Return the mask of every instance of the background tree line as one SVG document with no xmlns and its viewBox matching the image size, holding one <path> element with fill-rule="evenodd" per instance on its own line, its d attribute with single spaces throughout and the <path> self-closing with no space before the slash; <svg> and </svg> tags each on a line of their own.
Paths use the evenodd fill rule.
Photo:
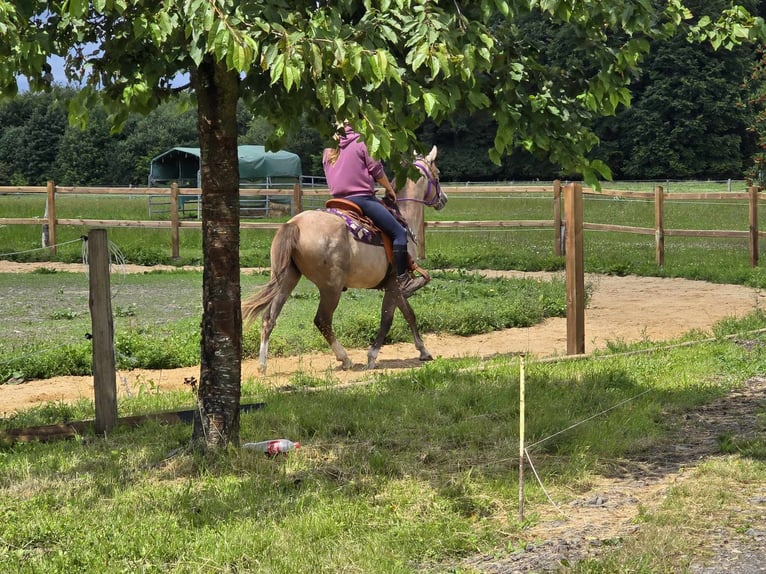
<svg viewBox="0 0 766 574">
<path fill-rule="evenodd" d="M 729 50 L 715 50 L 708 44 L 688 43 L 681 34 L 669 40 L 655 41 L 642 67 L 642 74 L 632 82 L 632 106 L 597 122 L 594 128 L 601 141 L 594 155 L 608 163 L 616 179 L 713 179 L 755 177 L 761 163 L 764 77 L 760 50 L 744 46 Z M 98 106 L 91 109 L 85 132 L 67 122 L 68 103 L 76 94 L 76 88 L 58 86 L 48 93 L 25 93 L 0 104 L 0 185 L 43 185 L 49 178 L 62 185 L 146 185 L 151 159 L 174 146 L 199 146 L 195 108 L 181 95 L 175 102 L 164 104 L 147 115 L 132 114 L 121 133 L 111 133 L 106 111 Z M 456 114 L 440 124 L 426 123 L 418 132 L 424 144 L 439 146 L 442 177 L 445 181 L 508 181 L 577 176 L 564 173 L 545 159 L 519 149 L 503 159 L 499 166 L 490 161 L 487 150 L 492 147 L 493 118 L 479 114 Z M 518 22 L 530 42 L 535 44 L 547 62 L 562 69 L 589 65 L 587 47 L 564 25 L 554 28 L 541 19 Z M 304 121 L 299 130 L 288 137 L 285 148 L 301 156 L 304 174 L 321 175 L 321 152 L 328 143 Z M 264 144 L 270 133 L 270 124 L 240 105 L 238 116 L 240 144 Z M 686 2 L 696 12 L 716 11 L 721 1 Z M 765 15 L 766 2 L 752 2 L 751 11 Z"/>
</svg>

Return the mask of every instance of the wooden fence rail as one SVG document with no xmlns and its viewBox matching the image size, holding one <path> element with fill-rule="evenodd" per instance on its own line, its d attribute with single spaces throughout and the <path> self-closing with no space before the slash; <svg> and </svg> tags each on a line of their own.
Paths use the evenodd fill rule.
<svg viewBox="0 0 766 574">
<path fill-rule="evenodd" d="M 0 225 L 42 225 L 45 244 L 54 254 L 56 250 L 56 227 L 63 225 L 110 228 L 128 227 L 145 228 L 171 228 L 171 250 L 173 258 L 179 258 L 179 233 L 181 229 L 201 229 L 201 221 L 183 220 L 178 213 L 179 197 L 201 196 L 200 188 L 180 188 L 174 184 L 170 189 L 121 187 L 111 188 L 97 188 L 58 186 L 51 182 L 45 187 L 15 186 L 0 187 L 0 195 L 33 193 L 47 195 L 44 218 L 0 218 Z M 667 193 L 658 185 L 653 193 L 606 189 L 596 191 L 586 188 L 582 190 L 584 196 L 636 199 L 654 202 L 655 219 L 654 227 L 645 227 L 600 223 L 583 222 L 583 230 L 655 235 L 656 265 L 664 266 L 665 237 L 673 237 L 747 238 L 749 246 L 751 265 L 757 267 L 759 258 L 759 237 L 766 237 L 766 232 L 758 230 L 758 204 L 762 197 L 758 188 L 752 187 L 745 192 Z M 548 185 L 504 186 L 500 185 L 474 186 L 442 184 L 447 194 L 468 195 L 503 194 L 507 195 L 552 194 L 552 220 L 485 220 L 463 221 L 425 221 L 420 248 L 420 256 L 425 257 L 425 228 L 438 229 L 493 229 L 522 228 L 553 229 L 553 255 L 563 255 L 566 238 L 565 211 L 562 207 L 562 183 L 557 180 Z M 57 194 L 128 195 L 165 196 L 169 199 L 170 220 L 113 220 L 74 218 L 58 218 L 56 214 L 56 198 Z M 667 229 L 664 225 L 665 201 L 702 201 L 706 200 L 736 200 L 749 202 L 748 226 L 737 230 Z M 290 197 L 292 204 L 292 213 L 302 211 L 304 199 L 328 197 L 329 193 L 326 188 L 303 188 L 298 183 L 291 189 L 240 189 L 241 197 L 260 196 Z M 242 229 L 277 229 L 281 223 L 241 221 Z"/>
</svg>

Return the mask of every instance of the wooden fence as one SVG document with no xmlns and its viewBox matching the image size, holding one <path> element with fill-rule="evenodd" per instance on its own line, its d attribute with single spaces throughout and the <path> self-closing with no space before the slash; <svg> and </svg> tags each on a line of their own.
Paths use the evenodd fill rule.
<svg viewBox="0 0 766 574">
<path fill-rule="evenodd" d="M 50 181 L 46 187 L 0 187 L 0 195 L 26 193 L 47 194 L 44 218 L 0 218 L 0 225 L 43 225 L 45 244 L 55 254 L 56 246 L 56 227 L 62 225 L 101 227 L 169 228 L 171 232 L 171 253 L 174 258 L 179 258 L 179 234 L 182 229 L 201 228 L 201 221 L 184 219 L 179 212 L 179 198 L 200 196 L 201 192 L 199 188 L 179 188 L 173 184 L 170 189 L 154 188 L 105 188 L 61 187 Z M 583 229 L 655 236 L 656 265 L 664 266 L 665 238 L 673 236 L 734 238 L 748 238 L 751 266 L 757 266 L 759 258 L 759 238 L 766 236 L 766 232 L 758 231 L 758 205 L 762 194 L 754 186 L 743 192 L 689 193 L 666 193 L 661 186 L 656 186 L 653 193 L 604 189 L 599 192 L 584 187 L 582 193 L 586 196 L 640 199 L 654 201 L 654 227 L 644 227 L 582 222 Z M 559 180 L 547 185 L 521 186 L 488 185 L 484 186 L 442 184 L 448 195 L 527 194 L 552 194 L 551 219 L 533 220 L 426 221 L 420 235 L 419 256 L 425 258 L 425 228 L 438 229 L 491 229 L 524 228 L 552 229 L 553 255 L 562 256 L 566 247 L 566 226 L 563 222 L 562 193 L 563 186 Z M 125 195 L 167 198 L 170 214 L 169 220 L 132 220 L 72 219 L 58 218 L 56 214 L 56 194 Z M 667 200 L 678 201 L 730 200 L 748 200 L 748 226 L 738 230 L 667 229 L 664 225 L 664 205 Z M 293 213 L 301 212 L 305 199 L 328 197 L 327 188 L 305 188 L 297 184 L 291 189 L 240 189 L 241 197 L 265 196 L 290 199 Z M 242 221 L 242 229 L 277 229 L 281 223 Z"/>
</svg>

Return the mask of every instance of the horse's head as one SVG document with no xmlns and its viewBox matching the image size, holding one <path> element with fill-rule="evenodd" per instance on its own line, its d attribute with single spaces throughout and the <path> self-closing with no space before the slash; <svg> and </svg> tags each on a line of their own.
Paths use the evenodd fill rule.
<svg viewBox="0 0 766 574">
<path fill-rule="evenodd" d="M 412 201 L 418 201 L 437 210 L 441 210 L 446 204 L 448 199 L 446 195 L 442 190 L 440 184 L 440 172 L 435 162 L 437 155 L 437 147 L 433 146 L 427 156 L 416 155 L 413 165 L 422 173 L 423 179 L 422 185 L 418 185 L 418 196 L 407 198 Z"/>
</svg>

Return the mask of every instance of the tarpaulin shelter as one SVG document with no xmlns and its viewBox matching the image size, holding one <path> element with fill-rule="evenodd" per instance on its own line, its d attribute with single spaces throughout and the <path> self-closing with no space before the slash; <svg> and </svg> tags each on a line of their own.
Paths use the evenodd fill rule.
<svg viewBox="0 0 766 574">
<path fill-rule="evenodd" d="M 301 161 L 299 155 L 283 150 L 275 152 L 266 151 L 263 145 L 240 145 L 238 149 L 240 180 L 240 187 L 278 187 L 282 184 L 292 185 L 300 180 L 302 173 Z M 199 177 L 201 152 L 199 148 L 191 147 L 174 147 L 151 160 L 148 187 L 165 187 L 176 181 L 180 187 L 200 187 Z"/>
<path fill-rule="evenodd" d="M 273 189 L 293 188 L 301 183 L 302 169 L 300 157 L 293 153 L 283 150 L 275 152 L 266 151 L 263 145 L 240 145 L 238 149 L 240 188 Z M 148 187 L 168 187 L 175 181 L 180 188 L 200 188 L 200 148 L 192 147 L 174 147 L 151 160 Z M 291 205 L 292 213 L 292 198 L 287 196 L 251 195 L 242 195 L 240 199 L 241 214 L 268 215 L 271 204 Z M 184 215 L 191 209 L 192 216 L 200 217 L 200 195 L 183 195 L 178 198 L 179 208 Z M 155 211 L 167 211 L 167 200 L 161 196 L 149 197 L 149 213 L 151 217 Z"/>
</svg>

